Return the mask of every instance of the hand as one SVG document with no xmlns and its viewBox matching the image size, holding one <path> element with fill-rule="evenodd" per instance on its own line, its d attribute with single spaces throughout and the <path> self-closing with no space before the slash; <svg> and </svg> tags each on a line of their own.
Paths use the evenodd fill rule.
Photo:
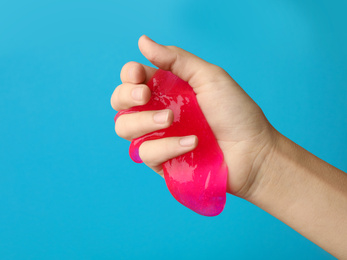
<svg viewBox="0 0 347 260">
<path fill-rule="evenodd" d="M 162 69 L 170 71 L 189 83 L 195 92 L 199 105 L 215 135 L 223 154 L 229 170 L 227 186 L 228 192 L 244 198 L 251 196 L 261 178 L 260 174 L 263 163 L 274 147 L 277 133 L 267 120 L 259 107 L 227 73 L 221 68 L 205 61 L 196 56 L 177 47 L 160 45 L 154 42 L 146 36 L 142 36 L 139 40 L 139 48 L 143 55 L 154 65 Z M 116 88 L 111 98 L 111 105 L 116 110 L 121 110 L 136 106 L 145 104 L 149 101 L 151 94 L 150 89 L 145 85 L 157 69 L 134 62 L 129 62 L 122 67 L 121 76 L 122 84 Z M 185 138 L 179 137 L 164 138 L 145 142 L 140 146 L 139 154 L 144 163 L 162 176 L 162 170 L 161 164 L 169 159 L 173 158 L 192 150 L 197 146 L 198 140 L 194 135 Z M 120 137 L 131 140 L 147 133 L 169 127 L 173 120 L 173 113 L 169 110 L 161 111 L 146 111 L 123 115 L 118 118 L 115 127 L 116 132 Z"/>
<path fill-rule="evenodd" d="M 165 70 L 169 70 L 190 84 L 195 92 L 200 107 L 213 131 L 222 151 L 229 170 L 228 174 L 227 191 L 245 199 L 265 210 L 338 258 L 347 258 L 345 242 L 347 238 L 347 224 L 346 220 L 347 210 L 347 174 L 318 158 L 282 135 L 271 126 L 258 106 L 224 70 L 201 59 L 177 47 L 159 45 L 143 35 L 139 40 L 139 47 L 143 55 L 154 65 Z M 153 75 L 157 69 L 133 62 L 125 64 L 121 72 L 122 84 L 115 89 L 111 99 L 112 107 L 116 110 L 128 109 L 133 106 L 146 104 L 150 98 L 151 92 L 145 84 Z M 192 136 L 187 139 L 180 137 L 164 138 L 145 142 L 140 146 L 139 154 L 144 163 L 160 174 L 163 174 L 161 164 L 169 159 L 176 157 L 195 148 L 199 140 Z M 172 110 L 146 111 L 123 115 L 118 118 L 115 128 L 118 135 L 130 141 L 147 133 L 168 127 L 173 121 Z"/>
</svg>

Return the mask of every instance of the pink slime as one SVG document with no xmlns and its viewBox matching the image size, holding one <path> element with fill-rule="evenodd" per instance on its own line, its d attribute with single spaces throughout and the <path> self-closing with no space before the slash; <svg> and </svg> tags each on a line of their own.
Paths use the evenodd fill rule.
<svg viewBox="0 0 347 260">
<path fill-rule="evenodd" d="M 151 89 L 152 93 L 151 99 L 147 104 L 118 112 L 115 118 L 115 122 L 120 115 L 147 110 L 152 110 L 171 109 L 174 114 L 174 120 L 171 126 L 165 129 L 153 132 L 133 140 L 131 143 L 129 151 L 131 159 L 138 163 L 143 163 L 138 154 L 139 147 L 144 141 L 157 139 L 165 137 L 177 136 L 196 135 L 199 141 L 197 147 L 192 151 L 185 154 L 169 160 L 163 163 L 164 177 L 169 190 L 176 200 L 192 210 L 202 215 L 209 216 L 215 216 L 221 213 L 224 207 L 226 200 L 226 194 L 227 168 L 223 158 L 223 154 L 198 104 L 195 93 L 189 84 L 170 72 L 159 69 L 149 81 L 147 85 Z"/>
</svg>

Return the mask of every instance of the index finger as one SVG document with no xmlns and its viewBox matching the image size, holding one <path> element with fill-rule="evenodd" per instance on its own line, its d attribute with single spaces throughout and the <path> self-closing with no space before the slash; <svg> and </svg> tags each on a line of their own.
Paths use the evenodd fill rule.
<svg viewBox="0 0 347 260">
<path fill-rule="evenodd" d="M 157 69 L 152 67 L 147 66 L 140 63 L 131 61 L 131 62 L 126 63 L 123 67 L 120 74 L 122 83 L 127 83 L 138 84 L 147 83 L 149 79 L 153 76 Z"/>
</svg>

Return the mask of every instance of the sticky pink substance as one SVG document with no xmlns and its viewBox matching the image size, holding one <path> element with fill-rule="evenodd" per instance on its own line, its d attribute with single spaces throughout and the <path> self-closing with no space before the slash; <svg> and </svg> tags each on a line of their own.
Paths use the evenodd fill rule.
<svg viewBox="0 0 347 260">
<path fill-rule="evenodd" d="M 130 109 L 119 111 L 115 117 L 115 122 L 120 115 L 147 110 L 152 110 L 171 109 L 174 114 L 174 120 L 171 126 L 165 129 L 157 131 L 147 134 L 132 141 L 129 150 L 130 156 L 136 163 L 141 163 L 138 150 L 141 144 L 145 141 L 166 137 L 194 135 L 198 137 L 198 146 L 192 151 L 163 163 L 164 176 L 168 189 L 177 201 L 194 211 L 202 215 L 209 216 L 214 216 L 220 214 L 224 207 L 226 200 L 227 167 L 224 161 L 222 152 L 198 104 L 195 93 L 189 84 L 170 72 L 159 69 L 147 84 L 152 91 L 152 95 L 150 101 L 146 105 L 134 107 Z"/>
</svg>

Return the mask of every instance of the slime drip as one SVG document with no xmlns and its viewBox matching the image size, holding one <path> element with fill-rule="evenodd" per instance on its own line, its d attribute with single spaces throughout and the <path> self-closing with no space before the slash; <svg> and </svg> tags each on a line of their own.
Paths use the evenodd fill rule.
<svg viewBox="0 0 347 260">
<path fill-rule="evenodd" d="M 202 215 L 209 216 L 214 216 L 219 214 L 223 210 L 226 200 L 226 193 L 227 167 L 224 161 L 222 152 L 198 104 L 195 93 L 189 84 L 170 72 L 159 69 L 147 84 L 152 93 L 151 99 L 147 104 L 120 111 L 116 114 L 115 122 L 120 115 L 147 110 L 151 110 L 172 109 L 174 116 L 174 120 L 171 126 L 165 129 L 153 132 L 133 140 L 131 143 L 129 151 L 131 159 L 138 163 L 142 163 L 138 151 L 140 146 L 144 141 L 157 139 L 165 137 L 195 135 L 198 137 L 198 146 L 192 151 L 185 154 L 169 160 L 163 163 L 164 177 L 169 190 L 176 200 L 192 210 Z"/>
</svg>

